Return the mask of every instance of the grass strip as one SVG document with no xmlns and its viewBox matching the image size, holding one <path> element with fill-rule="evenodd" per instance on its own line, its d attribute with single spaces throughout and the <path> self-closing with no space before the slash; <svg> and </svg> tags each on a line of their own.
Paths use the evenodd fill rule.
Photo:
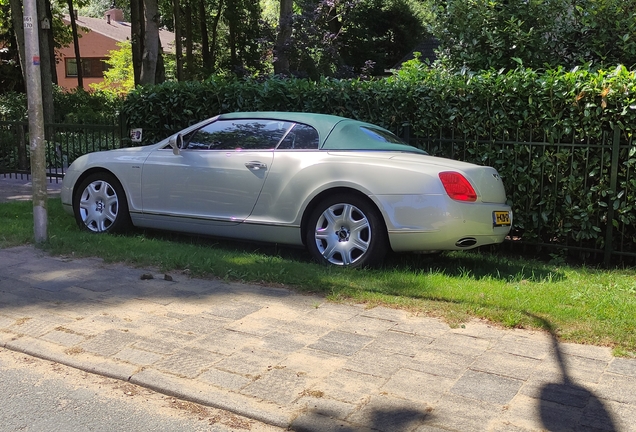
<svg viewBox="0 0 636 432">
<path fill-rule="evenodd" d="M 73 257 L 99 257 L 109 262 L 121 262 L 136 266 L 153 266 L 162 271 L 185 271 L 194 277 L 213 278 L 286 287 L 302 292 L 322 294 L 333 301 L 366 303 L 369 307 L 381 305 L 409 310 L 413 313 L 439 317 L 453 326 L 458 326 L 472 318 L 481 318 L 506 327 L 545 329 L 550 326 L 561 340 L 613 347 L 615 355 L 634 356 L 636 352 L 636 273 L 633 269 L 610 270 L 550 264 L 534 260 L 509 258 L 504 255 L 468 252 L 452 252 L 434 256 L 411 254 L 394 254 L 389 256 L 382 268 L 359 270 L 323 266 L 313 263 L 304 250 L 150 231 L 136 230 L 127 235 L 97 235 L 79 230 L 73 217 L 64 212 L 58 198 L 48 201 L 49 241 L 40 247 L 52 254 Z M 0 248 L 33 243 L 32 202 L 0 203 Z"/>
</svg>

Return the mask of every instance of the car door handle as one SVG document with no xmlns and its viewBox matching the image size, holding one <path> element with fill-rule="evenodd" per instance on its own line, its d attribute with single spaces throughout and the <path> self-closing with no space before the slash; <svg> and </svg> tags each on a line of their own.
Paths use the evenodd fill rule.
<svg viewBox="0 0 636 432">
<path fill-rule="evenodd" d="M 267 167 L 267 165 L 261 162 L 257 161 L 252 161 L 245 163 L 245 165 L 248 169 L 253 170 L 265 170 Z"/>
</svg>

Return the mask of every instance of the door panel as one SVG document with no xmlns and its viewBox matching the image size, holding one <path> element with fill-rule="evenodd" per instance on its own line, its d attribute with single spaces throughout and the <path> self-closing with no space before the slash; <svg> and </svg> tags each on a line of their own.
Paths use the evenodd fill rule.
<svg viewBox="0 0 636 432">
<path fill-rule="evenodd" d="M 240 223 L 250 215 L 257 201 L 272 163 L 274 149 L 294 125 L 290 122 L 268 119 L 235 119 L 231 120 L 217 120 L 183 136 L 182 147 L 177 156 L 168 148 L 154 151 L 145 162 L 142 174 L 142 191 L 143 211 L 147 214 L 164 214 L 216 220 L 223 223 L 232 222 Z"/>
<path fill-rule="evenodd" d="M 145 162 L 142 174 L 142 196 L 144 213 L 151 213 L 190 216 L 200 218 L 210 218 L 225 221 L 241 222 L 250 215 L 260 193 L 273 159 L 273 150 L 258 151 L 182 150 L 179 155 L 174 155 L 171 150 L 161 149 L 152 153 Z"/>
</svg>

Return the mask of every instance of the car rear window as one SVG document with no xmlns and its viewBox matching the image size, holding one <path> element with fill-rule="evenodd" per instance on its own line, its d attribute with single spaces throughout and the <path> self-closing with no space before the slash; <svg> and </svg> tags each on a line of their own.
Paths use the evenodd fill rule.
<svg viewBox="0 0 636 432">
<path fill-rule="evenodd" d="M 322 149 L 329 150 L 357 150 L 380 151 L 396 151 L 414 153 L 427 154 L 422 150 L 414 147 L 407 144 L 394 134 L 387 130 L 365 123 L 354 121 L 345 121 L 338 123 L 325 142 Z"/>
<path fill-rule="evenodd" d="M 359 128 L 371 139 L 375 141 L 386 143 L 402 144 L 406 144 L 405 142 L 395 135 L 387 131 L 379 129 L 364 127 Z"/>
</svg>

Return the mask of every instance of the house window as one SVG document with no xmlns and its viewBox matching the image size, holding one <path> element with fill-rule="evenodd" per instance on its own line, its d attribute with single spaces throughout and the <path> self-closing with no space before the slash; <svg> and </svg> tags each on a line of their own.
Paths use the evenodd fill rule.
<svg viewBox="0 0 636 432">
<path fill-rule="evenodd" d="M 105 62 L 106 58 L 81 58 L 83 77 L 95 77 L 99 78 L 103 77 L 104 71 L 108 69 L 108 65 Z M 65 67 L 66 77 L 77 77 L 78 72 L 76 58 L 65 58 Z"/>
</svg>

